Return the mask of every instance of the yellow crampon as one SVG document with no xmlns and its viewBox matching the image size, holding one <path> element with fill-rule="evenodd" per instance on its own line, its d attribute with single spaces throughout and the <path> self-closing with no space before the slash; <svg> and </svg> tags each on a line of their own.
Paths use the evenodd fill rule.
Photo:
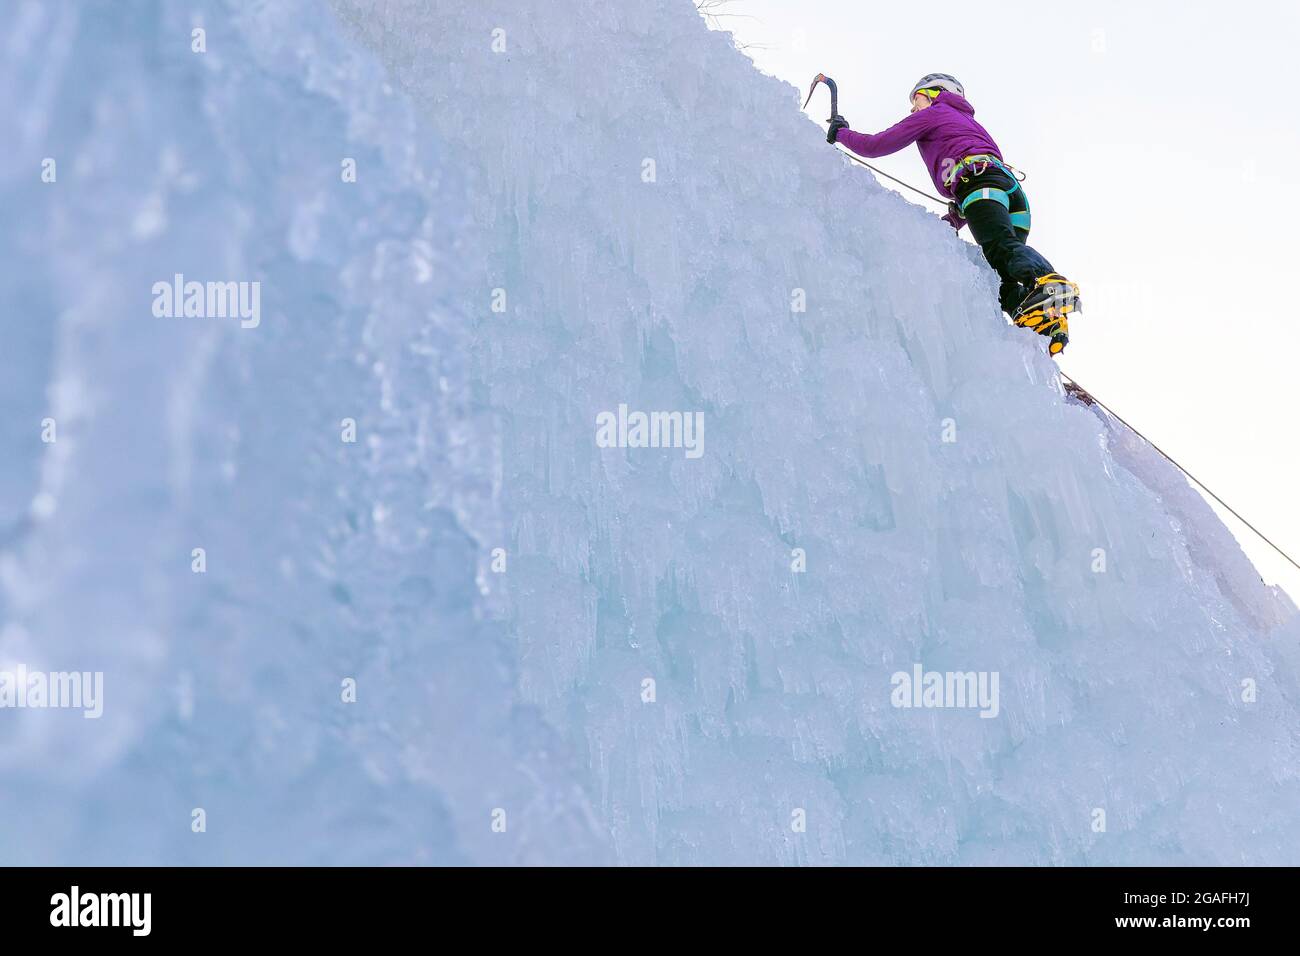
<svg viewBox="0 0 1300 956">
<path fill-rule="evenodd" d="M 1058 355 L 1068 343 L 1068 322 L 1064 313 L 1058 317 L 1044 316 L 1040 314 L 1036 319 L 1028 315 L 1017 317 L 1015 325 L 1025 328 L 1030 329 L 1050 338 L 1049 349 L 1049 355 Z"/>
<path fill-rule="evenodd" d="M 1064 325 L 1066 320 L 1064 314 L 1052 314 L 1050 310 L 1038 309 L 1031 312 L 1018 315 L 1013 321 L 1017 326 L 1039 332 L 1040 334 L 1049 335 L 1054 331 L 1056 325 Z"/>
<path fill-rule="evenodd" d="M 1079 294 L 1078 285 L 1057 274 L 1053 273 L 1037 279 L 1033 291 L 1026 298 L 1026 304 L 1013 320 L 1017 326 L 1030 329 L 1050 338 L 1049 354 L 1058 355 L 1068 343 L 1068 326 L 1067 315 L 1079 309 Z"/>
<path fill-rule="evenodd" d="M 1055 356 L 1063 351 L 1069 340 L 1065 320 L 1062 318 L 1060 330 L 1053 334 L 1049 343 L 1049 355 Z"/>
</svg>

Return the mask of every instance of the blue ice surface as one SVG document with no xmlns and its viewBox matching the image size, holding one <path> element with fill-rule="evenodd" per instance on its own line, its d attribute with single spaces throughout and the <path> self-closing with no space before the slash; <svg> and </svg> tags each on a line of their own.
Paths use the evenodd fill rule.
<svg viewBox="0 0 1300 956">
<path fill-rule="evenodd" d="M 104 672 L 104 711 L 0 708 L 0 863 L 623 864 L 1300 864 L 1298 617 L 1286 595 L 1265 586 L 1211 510 L 1164 461 L 1112 423 L 1065 399 L 1041 341 L 1001 319 L 992 272 L 934 216 L 883 189 L 828 148 L 797 108 L 798 90 L 760 73 L 684 1 L 430 0 L 43 4 L 14 4 L 0 67 L 0 334 L 0 669 Z M 258 282 L 259 319 L 154 315 L 156 282 Z M 703 421 L 699 452 L 598 441 L 598 417 L 621 408 Z M 997 675 L 997 708 L 899 706 L 898 677 L 921 673 Z"/>
</svg>

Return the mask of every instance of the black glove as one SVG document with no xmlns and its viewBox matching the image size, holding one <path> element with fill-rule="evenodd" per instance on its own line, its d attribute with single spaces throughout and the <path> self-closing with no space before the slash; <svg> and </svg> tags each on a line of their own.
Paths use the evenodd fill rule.
<svg viewBox="0 0 1300 956">
<path fill-rule="evenodd" d="M 840 130 L 849 128 L 849 124 L 842 115 L 836 114 L 830 121 L 827 137 L 827 142 L 834 145 L 837 141 L 837 135 Z"/>
</svg>

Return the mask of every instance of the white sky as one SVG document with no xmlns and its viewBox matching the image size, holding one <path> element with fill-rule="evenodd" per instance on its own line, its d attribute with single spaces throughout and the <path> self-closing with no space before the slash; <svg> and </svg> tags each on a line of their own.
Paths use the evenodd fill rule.
<svg viewBox="0 0 1300 956">
<path fill-rule="evenodd" d="M 1030 242 L 1081 286 L 1085 311 L 1071 322 L 1071 342 L 1060 367 L 1162 447 L 1291 555 L 1300 561 L 1300 459 L 1291 355 L 1300 320 L 1287 295 L 1300 255 L 1300 202 L 1292 185 L 1300 178 L 1300 96 L 1295 91 L 1300 5 L 1296 0 L 1031 2 L 925 5 L 837 0 L 732 0 L 718 25 L 733 32 L 759 67 L 806 91 L 813 75 L 824 71 L 839 83 L 839 110 L 858 131 L 878 132 L 905 116 L 910 85 L 927 72 L 955 74 L 1009 162 L 1025 171 L 1035 222 Z M 1300 573 L 1226 513 L 1225 520 L 1266 580 L 1300 599 Z M 915 146 L 873 164 L 920 188 L 931 188 Z M 822 86 L 807 111 L 825 129 L 830 97 Z"/>
</svg>

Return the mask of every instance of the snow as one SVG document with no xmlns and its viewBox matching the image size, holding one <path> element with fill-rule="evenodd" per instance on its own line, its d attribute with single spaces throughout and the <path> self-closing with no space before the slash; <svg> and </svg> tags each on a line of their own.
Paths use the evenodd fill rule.
<svg viewBox="0 0 1300 956">
<path fill-rule="evenodd" d="M 0 73 L 0 200 L 15 227 L 0 234 L 0 408 L 0 666 L 104 672 L 104 714 L 0 708 L 0 858 L 9 863 L 1294 864 L 1300 861 L 1298 618 L 1287 596 L 1263 585 L 1227 530 L 1163 458 L 1064 397 L 1041 341 L 1004 323 L 988 267 L 948 227 L 835 154 L 798 110 L 799 91 L 759 72 L 683 0 L 624 3 L 426 0 L 242 3 L 162 1 L 137 8 L 19 3 Z M 261 320 L 153 315 L 150 288 L 179 274 L 201 282 L 260 282 Z M 621 409 L 702 417 L 702 452 L 596 441 L 598 416 Z M 996 717 L 972 707 L 895 706 L 893 676 L 923 671 L 996 676 Z M 58 159 L 57 183 L 40 181 L 42 158 Z M 206 29 L 206 53 L 191 52 L 193 28 Z"/>
</svg>

